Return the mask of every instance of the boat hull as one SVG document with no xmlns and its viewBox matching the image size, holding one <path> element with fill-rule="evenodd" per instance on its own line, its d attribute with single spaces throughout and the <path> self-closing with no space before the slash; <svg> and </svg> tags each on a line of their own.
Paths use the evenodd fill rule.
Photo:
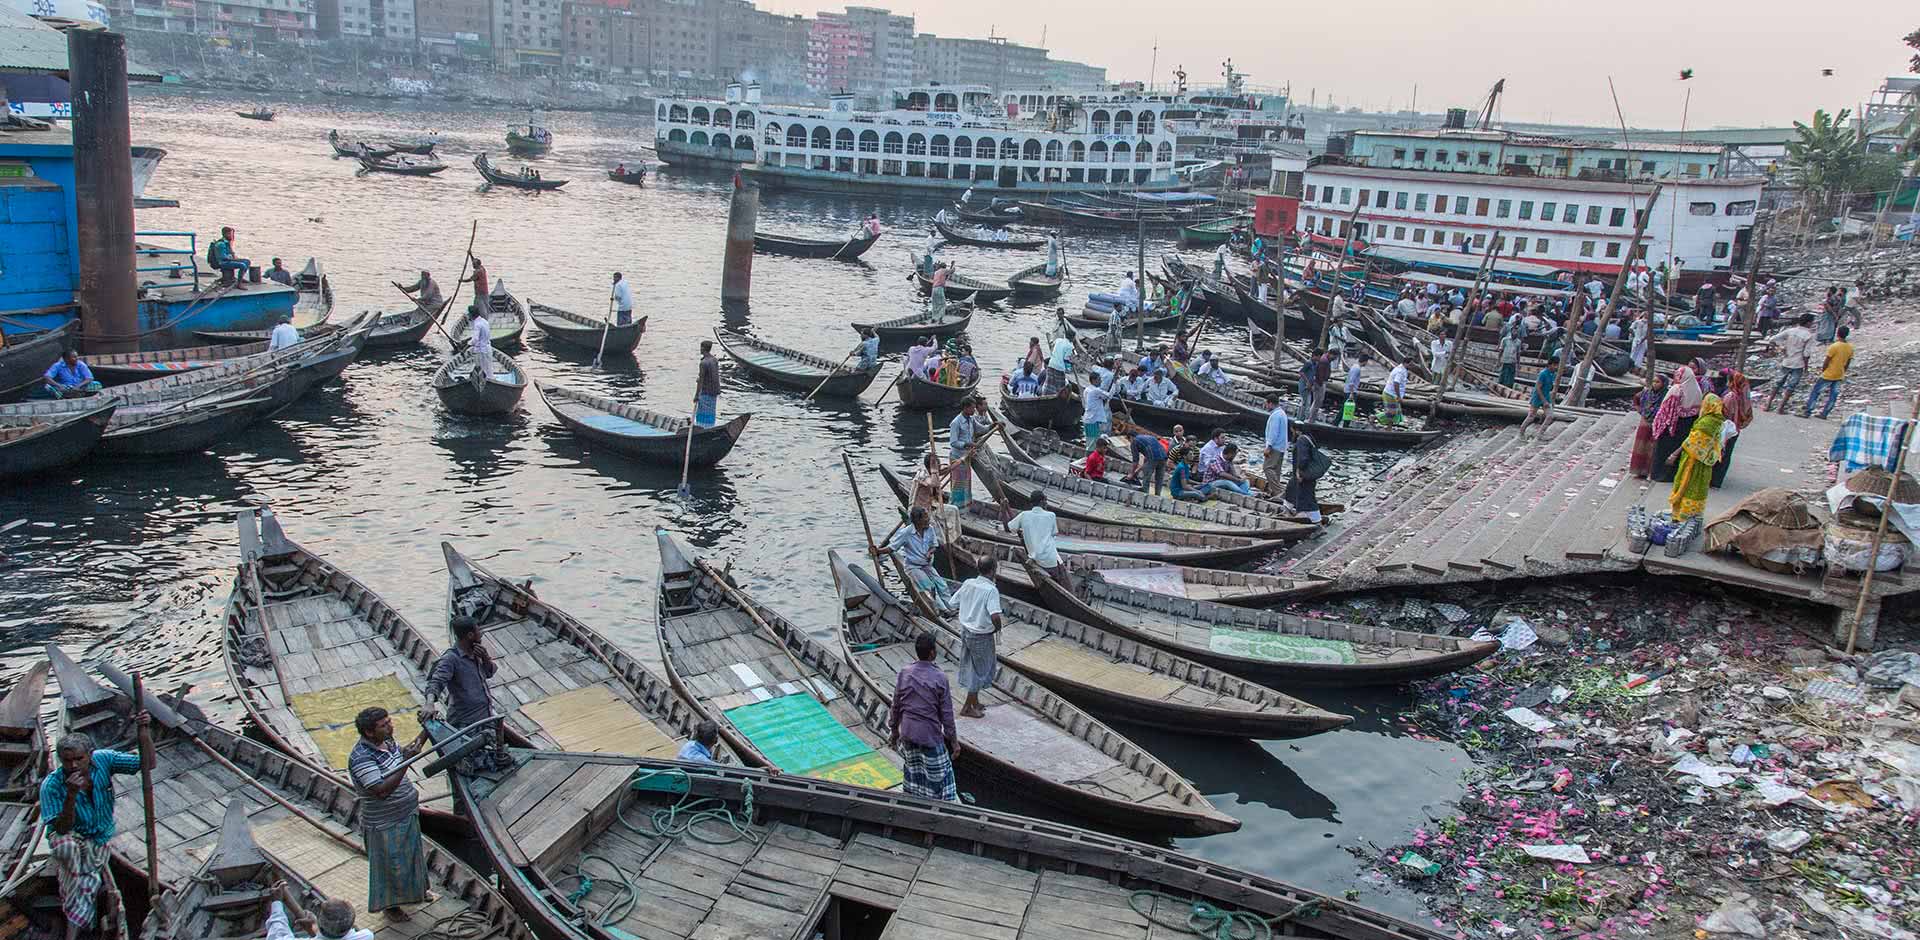
<svg viewBox="0 0 1920 940">
<path fill-rule="evenodd" d="M 72 332 L 77 328 L 78 320 L 70 320 L 38 335 L 25 339 L 11 338 L 5 348 L 0 348 L 0 402 L 13 401 L 31 389 L 40 386 L 47 369 L 60 359 Z"/>
<path fill-rule="evenodd" d="M 276 408 L 269 394 L 215 405 L 175 420 L 103 435 L 97 453 L 103 456 L 126 458 L 148 458 L 204 451 L 237 433 Z"/>
<path fill-rule="evenodd" d="M 957 410 L 978 391 L 978 376 L 974 384 L 966 386 L 947 386 L 910 375 L 901 378 L 897 385 L 897 391 L 901 405 L 909 409 L 927 411 Z"/>
<path fill-rule="evenodd" d="M 656 138 L 655 151 L 663 163 L 678 169 L 719 170 L 731 171 L 755 161 L 756 155 L 753 150 L 709 145 L 694 145 L 685 141 L 675 141 Z"/>
<path fill-rule="evenodd" d="M 0 440 L 0 479 L 16 479 L 68 466 L 82 460 L 95 450 L 116 408 L 110 401 L 98 410 L 57 422 L 47 429 L 14 440 Z"/>
</svg>

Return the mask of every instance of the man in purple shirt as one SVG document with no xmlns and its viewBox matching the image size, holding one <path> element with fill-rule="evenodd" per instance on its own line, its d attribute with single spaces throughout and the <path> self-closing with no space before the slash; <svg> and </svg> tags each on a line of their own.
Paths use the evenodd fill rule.
<svg viewBox="0 0 1920 940">
<path fill-rule="evenodd" d="M 951 759 L 957 744 L 952 698 L 947 677 L 935 661 L 935 640 L 930 633 L 920 633 L 914 640 L 917 661 L 899 671 L 891 704 L 888 745 L 903 757 L 905 793 L 936 800 L 960 802 Z"/>
</svg>

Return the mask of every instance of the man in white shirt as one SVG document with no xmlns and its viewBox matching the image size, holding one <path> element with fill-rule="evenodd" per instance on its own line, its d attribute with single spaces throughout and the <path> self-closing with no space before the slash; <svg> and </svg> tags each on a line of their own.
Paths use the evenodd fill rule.
<svg viewBox="0 0 1920 940">
<path fill-rule="evenodd" d="M 621 272 L 614 272 L 611 299 L 613 303 L 617 325 L 626 326 L 632 322 L 633 298 L 629 282 L 624 281 Z"/>
<path fill-rule="evenodd" d="M 1162 406 L 1170 406 L 1178 396 L 1178 388 L 1168 377 L 1164 368 L 1155 370 L 1154 379 L 1147 385 L 1146 392 L 1147 400 L 1152 404 Z"/>
<path fill-rule="evenodd" d="M 1201 446 L 1199 454 L 1199 466 L 1204 467 L 1213 461 L 1219 459 L 1226 443 L 1226 430 L 1217 428 L 1208 442 Z"/>
<path fill-rule="evenodd" d="M 1055 235 L 1049 234 L 1046 239 L 1046 246 L 1047 260 L 1045 270 L 1046 275 L 1050 277 L 1057 275 L 1059 270 L 1059 250 Z"/>
<path fill-rule="evenodd" d="M 1144 400 L 1147 394 L 1150 382 L 1137 366 L 1122 384 L 1121 394 L 1123 398 L 1134 400 Z"/>
<path fill-rule="evenodd" d="M 906 365 L 909 372 L 915 375 L 923 374 L 925 362 L 931 353 L 937 349 L 936 341 L 929 337 L 924 337 L 921 341 L 910 347 L 907 353 Z"/>
<path fill-rule="evenodd" d="M 959 201 L 963 205 L 970 204 L 974 193 L 974 187 L 970 185 L 962 194 Z"/>
<path fill-rule="evenodd" d="M 1781 350 L 1779 374 L 1763 410 L 1775 411 L 1775 399 L 1784 396 L 1777 410 L 1784 415 L 1794 394 L 1806 373 L 1814 350 L 1815 340 L 1812 328 L 1814 321 L 1813 314 L 1802 314 L 1795 325 L 1781 331 L 1768 339 L 1768 344 Z"/>
<path fill-rule="evenodd" d="M 477 354 L 476 362 L 485 363 L 491 361 L 491 336 L 490 325 L 483 306 L 475 306 L 470 325 L 471 347 Z"/>
<path fill-rule="evenodd" d="M 300 334 L 297 328 L 291 324 L 291 317 L 283 314 L 272 330 L 269 339 L 269 351 L 275 351 L 296 345 L 300 342 Z"/>
<path fill-rule="evenodd" d="M 1444 335 L 1435 337 L 1430 343 L 1430 356 L 1432 373 L 1435 382 L 1441 382 L 1448 371 L 1452 354 L 1454 350 L 1454 344 L 1452 338 Z"/>
<path fill-rule="evenodd" d="M 1030 508 L 1017 514 L 1004 525 L 1007 532 L 1018 532 L 1028 557 L 1064 588 L 1071 589 L 1057 549 L 1057 516 L 1048 509 L 1045 493 L 1035 491 Z"/>
<path fill-rule="evenodd" d="M 996 635 L 1003 625 L 1000 596 L 992 577 L 977 575 L 962 584 L 954 594 L 953 601 L 957 610 L 956 619 L 962 630 L 963 656 L 960 666 L 960 678 L 967 695 L 957 714 L 961 717 L 985 718 L 985 708 L 979 700 L 979 692 L 990 687 L 997 672 Z"/>
<path fill-rule="evenodd" d="M 1284 493 L 1288 482 L 1284 472 L 1286 457 L 1289 450 L 1289 420 L 1277 397 L 1269 396 L 1264 403 L 1269 412 L 1264 432 L 1263 471 L 1267 493 L 1272 494 Z"/>
<path fill-rule="evenodd" d="M 1213 273 L 1214 280 L 1218 282 L 1224 279 L 1228 256 L 1228 249 L 1226 244 L 1222 243 L 1216 251 Z"/>
<path fill-rule="evenodd" d="M 373 940 L 374 935 L 370 930 L 355 927 L 354 909 L 350 902 L 339 898 L 330 898 L 320 904 L 319 915 L 303 914 L 299 926 L 302 933 L 296 933 L 291 924 L 283 901 L 277 898 L 271 902 L 264 932 L 267 940 Z M 287 887 L 284 882 L 274 882 L 273 892 L 281 897 L 287 897 Z"/>
<path fill-rule="evenodd" d="M 1140 308 L 1140 290 L 1133 274 L 1129 272 L 1126 276 L 1126 280 L 1117 293 L 1122 302 L 1116 306 L 1116 310 L 1135 311 Z"/>
<path fill-rule="evenodd" d="M 1047 373 L 1045 377 L 1048 387 L 1056 389 L 1065 387 L 1067 375 L 1071 372 L 1072 358 L 1075 352 L 1074 342 L 1063 334 L 1055 338 L 1049 353 L 1046 367 Z"/>
<path fill-rule="evenodd" d="M 1402 408 L 1409 374 L 1404 362 L 1398 362 L 1390 372 L 1382 389 L 1384 418 L 1383 422 L 1397 427 L 1403 420 Z"/>
<path fill-rule="evenodd" d="M 1411 293 L 1402 295 L 1396 303 L 1396 310 L 1399 317 L 1403 319 L 1412 319 L 1416 314 L 1416 303 Z"/>
<path fill-rule="evenodd" d="M 1090 385 L 1080 391 L 1083 404 L 1083 433 L 1090 451 L 1099 446 L 1100 439 L 1111 427 L 1111 401 L 1114 393 L 1099 385 Z"/>
</svg>

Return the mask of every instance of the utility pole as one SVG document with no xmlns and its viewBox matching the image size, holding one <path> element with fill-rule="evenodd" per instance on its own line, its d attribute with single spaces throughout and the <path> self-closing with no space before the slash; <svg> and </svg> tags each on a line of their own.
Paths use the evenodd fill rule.
<svg viewBox="0 0 1920 940">
<path fill-rule="evenodd" d="M 1146 294 L 1146 286 L 1144 270 L 1144 240 L 1146 228 L 1142 208 L 1136 198 L 1136 217 L 1138 225 L 1136 248 L 1136 285 L 1139 296 L 1136 330 L 1136 355 L 1144 350 L 1144 333 Z"/>
<path fill-rule="evenodd" d="M 1596 324 L 1596 330 L 1588 343 L 1579 368 L 1573 374 L 1573 381 L 1568 394 L 1568 405 L 1583 406 L 1588 388 L 1591 365 L 1597 349 L 1604 341 L 1604 331 L 1614 314 L 1621 297 L 1626 279 L 1625 274 L 1637 257 L 1640 244 L 1664 184 L 1656 183 L 1643 210 L 1639 212 L 1634 232 L 1620 273 L 1616 276 L 1607 307 Z M 1651 335 L 1649 340 L 1651 360 Z"/>
</svg>

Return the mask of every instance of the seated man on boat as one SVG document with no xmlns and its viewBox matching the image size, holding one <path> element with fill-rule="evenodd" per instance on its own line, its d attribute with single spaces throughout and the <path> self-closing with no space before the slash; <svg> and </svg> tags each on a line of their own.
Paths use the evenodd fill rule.
<svg viewBox="0 0 1920 940">
<path fill-rule="evenodd" d="M 700 763 L 716 764 L 715 751 L 719 738 L 719 730 L 717 725 L 712 719 L 703 719 L 695 724 L 693 737 L 682 745 L 676 756 L 677 760 Z"/>
<path fill-rule="evenodd" d="M 374 940 L 373 931 L 355 926 L 355 911 L 351 902 L 343 898 L 327 898 L 319 904 L 318 915 L 304 910 L 297 921 L 290 921 L 286 907 L 294 901 L 285 881 L 276 881 L 269 890 L 276 898 L 269 904 L 269 914 L 264 926 L 265 940 Z"/>
<path fill-rule="evenodd" d="M 234 256 L 233 245 L 235 230 L 230 227 L 222 227 L 221 237 L 208 245 L 206 259 L 210 266 L 220 274 L 221 283 L 236 286 L 242 285 L 251 266 L 250 260 Z"/>
<path fill-rule="evenodd" d="M 916 508 L 910 511 L 910 525 L 899 530 L 886 546 L 876 549 L 877 556 L 896 555 L 902 564 L 915 587 L 929 595 L 943 612 L 950 613 L 954 610 L 951 592 L 945 580 L 934 568 L 934 555 L 940 543 L 938 534 L 931 524 L 931 517 L 926 509 Z"/>
<path fill-rule="evenodd" d="M 275 351 L 287 348 L 298 344 L 301 340 L 300 332 L 292 323 L 290 314 L 281 314 L 276 324 L 270 333 L 268 351 Z"/>
<path fill-rule="evenodd" d="M 962 632 L 963 656 L 961 663 L 962 686 L 966 691 L 965 701 L 958 713 L 961 717 L 986 718 L 985 706 L 978 700 L 981 691 L 990 688 L 997 673 L 996 635 L 1004 625 L 999 592 L 992 577 L 977 574 L 960 585 L 953 597 L 958 610 L 956 619 Z"/>
<path fill-rule="evenodd" d="M 368 911 L 383 911 L 389 920 L 405 922 L 411 918 L 403 906 L 429 902 L 428 873 L 419 819 L 419 793 L 408 777 L 407 761 L 420 752 L 429 739 L 424 726 L 414 740 L 404 747 L 395 741 L 393 720 L 387 710 L 376 706 L 364 709 L 356 715 L 355 726 L 360 736 L 349 755 L 349 773 L 360 795 L 361 823 L 369 874 Z"/>
<path fill-rule="evenodd" d="M 441 701 L 446 701 L 446 720 L 458 730 L 494 715 L 487 682 L 498 671 L 498 665 L 482 642 L 478 621 L 470 614 L 460 613 L 450 617 L 449 626 L 454 639 L 454 647 L 441 654 L 431 669 L 426 689 L 426 717 L 438 717 Z M 462 763 L 470 771 L 482 772 L 504 769 L 512 763 L 491 727 L 475 733 L 489 737 L 489 746 L 474 753 Z"/>
<path fill-rule="evenodd" d="M 859 346 L 859 368 L 864 371 L 872 368 L 877 364 L 880 342 L 876 331 L 870 327 L 861 328 L 862 339 Z"/>
<path fill-rule="evenodd" d="M 83 397 L 99 391 L 103 387 L 81 358 L 77 350 L 68 347 L 57 362 L 50 366 L 44 375 L 45 385 L 53 398 Z"/>
<path fill-rule="evenodd" d="M 888 745 L 903 757 L 904 791 L 911 796 L 956 803 L 960 801 L 951 759 L 958 742 L 948 678 L 934 661 L 937 649 L 933 635 L 924 632 L 914 637 L 915 661 L 899 671 L 890 704 Z"/>
<path fill-rule="evenodd" d="M 445 303 L 442 292 L 429 271 L 423 269 L 419 273 L 419 278 L 414 284 L 400 287 L 401 291 L 413 297 L 419 307 L 430 312 L 437 312 Z"/>
<path fill-rule="evenodd" d="M 121 899 L 108 866 L 111 854 L 108 845 L 116 829 L 115 804 L 112 776 L 139 773 L 144 765 L 139 755 L 108 749 L 96 749 L 90 736 L 76 732 L 65 735 L 57 746 L 57 765 L 41 782 L 39 790 L 40 822 L 46 827 L 49 851 L 57 878 L 67 940 L 75 940 L 81 931 L 97 931 L 102 918 L 111 917 L 119 923 L 118 936 L 126 936 Z M 149 726 L 150 715 L 142 708 L 136 716 L 137 726 Z M 112 934 L 116 931 L 104 930 L 100 934 Z"/>
<path fill-rule="evenodd" d="M 960 339 L 958 347 L 959 353 L 955 360 L 955 373 L 958 385 L 964 386 L 973 384 L 978 373 L 978 364 L 970 345 L 965 339 Z"/>
<path fill-rule="evenodd" d="M 1042 382 L 1041 377 L 1033 373 L 1031 362 L 1023 362 L 1019 373 L 1002 380 L 1007 382 L 1008 388 L 1011 394 L 1017 397 L 1035 397 L 1041 394 Z"/>
<path fill-rule="evenodd" d="M 1157 368 L 1154 372 L 1154 376 L 1145 389 L 1147 401 L 1153 405 L 1166 407 L 1173 405 L 1178 395 L 1178 389 L 1168 376 L 1165 368 Z"/>
<path fill-rule="evenodd" d="M 264 272 L 265 277 L 284 286 L 293 286 L 293 277 L 290 271 L 285 267 L 282 259 L 274 256 L 271 260 L 271 267 Z"/>
<path fill-rule="evenodd" d="M 1121 397 L 1128 400 L 1144 400 L 1149 385 L 1149 381 L 1141 369 L 1137 366 L 1132 368 L 1127 379 L 1121 383 L 1120 392 Z"/>
</svg>

